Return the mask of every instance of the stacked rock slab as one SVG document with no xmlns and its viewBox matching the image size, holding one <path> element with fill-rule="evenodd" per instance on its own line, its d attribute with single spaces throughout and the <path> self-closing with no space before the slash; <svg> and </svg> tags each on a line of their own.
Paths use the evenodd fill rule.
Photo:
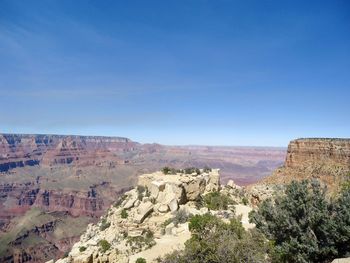
<svg viewBox="0 0 350 263">
<path fill-rule="evenodd" d="M 146 174 L 139 177 L 138 185 L 147 188 L 150 193 L 150 197 L 155 199 L 160 205 L 156 207 L 159 212 L 166 212 L 169 210 L 172 212 L 176 211 L 180 205 L 184 204 L 189 201 L 194 201 L 201 195 L 213 191 L 218 191 L 220 186 L 220 178 L 218 169 L 215 169 L 207 173 L 204 172 L 198 175 L 196 174 L 186 174 L 180 173 L 169 175 L 165 175 L 161 172 L 157 172 L 152 174 Z"/>
</svg>

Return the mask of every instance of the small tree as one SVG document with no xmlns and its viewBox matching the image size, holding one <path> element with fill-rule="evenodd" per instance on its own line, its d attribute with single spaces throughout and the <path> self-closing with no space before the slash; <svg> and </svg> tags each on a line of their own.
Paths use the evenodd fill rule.
<svg viewBox="0 0 350 263">
<path fill-rule="evenodd" d="M 100 240 L 99 243 L 99 245 L 101 249 L 101 250 L 103 253 L 110 249 L 111 246 L 109 242 L 108 241 L 103 239 L 104 240 Z"/>
<path fill-rule="evenodd" d="M 186 222 L 187 222 L 190 217 L 190 215 L 183 209 L 181 209 L 177 211 L 172 221 L 177 228 L 178 224 L 182 224 Z"/>
<path fill-rule="evenodd" d="M 211 192 L 204 196 L 204 202 L 207 207 L 212 210 L 227 210 L 229 204 L 233 204 L 233 200 L 229 197 L 228 196 L 217 191 L 215 192 Z"/>
<path fill-rule="evenodd" d="M 256 263 L 262 263 L 267 262 L 265 256 L 267 249 L 267 245 L 262 234 L 255 230 L 249 232 L 245 231 L 240 222 L 236 219 L 232 219 L 229 224 L 225 223 L 220 219 L 210 214 L 203 215 L 198 215 L 194 216 L 190 219 L 189 228 L 191 232 L 191 237 L 185 244 L 185 251 L 177 251 L 165 257 L 161 262 L 166 263 L 185 263 L 189 262 L 200 263 L 239 263 L 243 262 Z"/>
<path fill-rule="evenodd" d="M 250 214 L 250 221 L 256 224 L 256 227 L 266 234 L 266 235 L 275 245 L 272 255 L 273 262 L 327 262 L 336 257 L 344 256 L 350 249 L 350 191 L 342 192 L 339 198 L 333 201 L 326 198 L 326 188 L 320 186 L 319 182 L 306 180 L 301 182 L 293 182 L 285 188 L 285 195 L 275 198 L 275 202 L 268 200 L 264 201 L 259 207 L 259 211 L 255 211 Z"/>
<path fill-rule="evenodd" d="M 212 169 L 210 167 L 206 166 L 203 168 L 203 171 L 207 173 L 212 171 Z"/>
<path fill-rule="evenodd" d="M 171 172 L 171 168 L 170 168 L 166 166 L 167 167 L 162 168 L 163 175 L 164 174 L 166 175 L 170 173 L 168 172 Z"/>
<path fill-rule="evenodd" d="M 135 263 L 146 263 L 146 259 L 140 257 L 139 259 L 138 257 Z"/>
<path fill-rule="evenodd" d="M 121 218 L 125 219 L 126 218 L 128 217 L 128 213 L 127 213 L 126 209 L 123 209 L 121 212 Z"/>
<path fill-rule="evenodd" d="M 110 227 L 110 222 L 107 222 L 106 218 L 103 218 L 101 222 L 100 229 L 100 231 L 104 231 L 106 229 Z"/>
</svg>

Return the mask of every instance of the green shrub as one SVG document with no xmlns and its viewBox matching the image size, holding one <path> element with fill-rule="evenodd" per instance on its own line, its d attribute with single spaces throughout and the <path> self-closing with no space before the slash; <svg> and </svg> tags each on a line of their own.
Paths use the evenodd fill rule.
<svg viewBox="0 0 350 263">
<path fill-rule="evenodd" d="M 222 194 L 219 192 L 211 192 L 204 196 L 204 202 L 206 207 L 211 210 L 227 210 L 229 205 L 234 203 L 233 200 L 226 195 Z"/>
<path fill-rule="evenodd" d="M 171 169 L 172 168 L 170 168 L 166 166 L 167 167 L 162 168 L 163 175 L 164 174 L 166 175 L 170 173 Z"/>
<path fill-rule="evenodd" d="M 182 224 L 188 221 L 191 216 L 192 215 L 187 214 L 185 210 L 183 209 L 179 209 L 181 210 L 178 210 L 173 218 L 169 218 L 166 220 L 161 224 L 162 230 L 162 234 L 165 234 L 165 230 L 166 226 L 170 224 L 170 223 L 174 223 L 174 224 L 177 228 L 178 224 Z"/>
<path fill-rule="evenodd" d="M 143 234 L 147 240 L 151 240 L 154 239 L 154 233 L 149 229 L 145 230 L 142 232 L 142 236 Z"/>
<path fill-rule="evenodd" d="M 248 205 L 249 203 L 248 199 L 245 197 L 242 198 L 242 202 L 244 205 Z"/>
<path fill-rule="evenodd" d="M 138 257 L 135 263 L 146 263 L 146 260 L 145 259 L 140 257 L 139 259 Z"/>
<path fill-rule="evenodd" d="M 147 229 L 148 230 L 144 230 L 140 236 L 132 237 L 129 236 L 128 235 L 126 244 L 130 246 L 133 252 L 134 251 L 141 251 L 144 247 L 146 248 L 150 248 L 156 244 L 156 243 L 154 240 L 154 234 L 151 230 Z"/>
<path fill-rule="evenodd" d="M 192 167 L 188 167 L 190 168 L 185 168 L 184 171 L 185 174 L 189 174 L 196 173 L 198 175 L 200 174 L 200 170 L 198 168 Z"/>
<path fill-rule="evenodd" d="M 175 175 L 173 174 L 181 173 L 184 171 L 180 169 L 171 168 L 169 167 L 166 167 L 162 168 L 162 170 L 163 174 L 167 175 L 170 174 Z"/>
<path fill-rule="evenodd" d="M 98 244 L 99 244 L 100 247 L 102 252 L 105 252 L 110 249 L 111 245 L 110 244 L 107 240 L 100 240 Z"/>
<path fill-rule="evenodd" d="M 196 209 L 200 209 L 205 206 L 205 203 L 202 195 L 200 195 L 196 198 L 195 203 Z"/>
<path fill-rule="evenodd" d="M 128 232 L 125 230 L 124 229 L 121 233 L 124 239 L 128 237 Z"/>
<path fill-rule="evenodd" d="M 350 190 L 350 174 L 349 172 L 346 176 L 345 174 L 345 178 L 344 178 L 342 183 L 341 186 L 342 191 L 346 191 Z"/>
<path fill-rule="evenodd" d="M 128 213 L 127 213 L 126 209 L 123 209 L 121 212 L 121 218 L 125 219 L 126 218 L 128 217 Z"/>
<path fill-rule="evenodd" d="M 82 252 L 84 252 L 87 248 L 85 246 L 81 246 L 80 248 L 79 246 L 79 251 Z"/>
<path fill-rule="evenodd" d="M 181 209 L 177 211 L 173 219 L 172 220 L 172 221 L 177 228 L 178 224 L 182 224 L 186 222 L 187 222 L 190 217 L 189 213 L 188 215 L 187 212 L 183 209 Z"/>
<path fill-rule="evenodd" d="M 99 226 L 100 231 L 102 231 L 110 227 L 110 222 L 107 222 L 107 221 L 104 217 L 101 222 L 100 228 Z"/>
<path fill-rule="evenodd" d="M 212 171 L 212 169 L 210 167 L 206 166 L 203 168 L 203 171 L 207 173 Z"/>
<path fill-rule="evenodd" d="M 141 185 L 138 185 L 137 187 L 137 191 L 138 193 L 142 193 L 146 191 L 146 187 Z"/>
<path fill-rule="evenodd" d="M 319 182 L 306 180 L 301 182 L 293 182 L 286 187 L 284 195 L 276 198 L 274 202 L 267 200 L 263 202 L 259 205 L 259 210 L 255 211 L 250 214 L 250 221 L 256 224 L 256 227 L 262 231 L 274 244 L 274 248 L 271 252 L 271 257 L 274 262 L 330 262 L 333 258 L 346 256 L 350 251 L 350 190 L 342 191 L 339 197 L 333 200 L 326 198 L 326 188 L 320 186 Z"/>
<path fill-rule="evenodd" d="M 185 244 L 185 249 L 182 251 L 176 251 L 166 256 L 159 262 L 168 263 L 184 263 L 188 262 L 199 263 L 239 263 L 243 262 L 256 263 L 264 263 L 268 261 L 265 257 L 267 251 L 268 245 L 263 235 L 255 230 L 245 231 L 240 222 L 236 219 L 232 219 L 229 224 L 224 223 L 222 220 L 210 214 L 192 216 L 190 220 L 189 226 L 191 233 L 191 237 Z"/>
</svg>

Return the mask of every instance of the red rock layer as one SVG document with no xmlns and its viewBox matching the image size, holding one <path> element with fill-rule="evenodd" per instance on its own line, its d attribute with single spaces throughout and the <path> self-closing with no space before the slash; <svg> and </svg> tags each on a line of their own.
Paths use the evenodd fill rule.
<svg viewBox="0 0 350 263">
<path fill-rule="evenodd" d="M 336 192 L 344 181 L 344 180 L 348 180 L 348 176 L 350 171 L 350 139 L 331 139 L 312 138 L 308 139 L 299 139 L 291 141 L 288 147 L 286 159 L 284 166 L 275 170 L 272 175 L 262 180 L 263 183 L 278 184 L 285 184 L 289 183 L 293 180 L 314 179 L 318 179 L 326 185 L 331 192 Z"/>
<path fill-rule="evenodd" d="M 318 163 L 331 164 L 348 167 L 350 166 L 350 139 L 300 139 L 294 140 L 289 143 L 285 165 L 287 167 L 301 167 L 309 163 Z"/>
<path fill-rule="evenodd" d="M 73 163 L 80 166 L 93 165 L 101 165 L 105 163 L 112 164 L 119 164 L 125 162 L 123 156 L 126 152 L 131 151 L 137 147 L 137 143 L 133 142 L 126 138 L 114 137 L 76 136 L 46 135 L 26 135 L 4 134 L 0 136 L 0 172 L 6 172 L 17 167 L 32 166 L 41 164 L 44 165 L 69 164 Z"/>
</svg>

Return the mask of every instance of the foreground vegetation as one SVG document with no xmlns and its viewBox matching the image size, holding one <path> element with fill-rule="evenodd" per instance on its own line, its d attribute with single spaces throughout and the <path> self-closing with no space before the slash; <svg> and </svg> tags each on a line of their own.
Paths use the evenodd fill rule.
<svg viewBox="0 0 350 263">
<path fill-rule="evenodd" d="M 348 257 L 350 253 L 350 187 L 346 183 L 337 197 L 327 197 L 325 188 L 317 181 L 311 181 L 305 180 L 300 182 L 293 182 L 285 188 L 284 193 L 262 202 L 256 211 L 252 211 L 250 215 L 250 221 L 256 224 L 256 229 L 245 231 L 238 219 L 231 219 L 230 223 L 226 223 L 214 215 L 209 214 L 192 216 L 189 220 L 189 228 L 191 232 L 191 238 L 186 242 L 184 251 L 176 251 L 159 260 L 164 263 L 183 263 L 187 262 L 200 263 L 245 263 L 263 262 L 284 263 L 330 262 L 335 258 Z M 205 199 L 206 205 L 216 209 L 225 209 L 230 202 L 217 193 L 213 193 Z"/>
<path fill-rule="evenodd" d="M 222 221 L 222 220 L 210 214 L 192 216 L 190 220 L 189 226 L 191 233 L 191 238 L 186 242 L 184 251 L 176 251 L 159 261 L 166 263 L 185 263 L 189 262 L 196 263 L 230 263 L 240 262 L 260 263 L 267 262 L 266 256 L 268 245 L 263 235 L 258 230 L 245 231 L 238 219 L 232 219 L 229 224 Z"/>
<path fill-rule="evenodd" d="M 346 256 L 350 251 L 350 189 L 345 187 L 341 192 L 337 198 L 330 199 L 326 197 L 326 188 L 320 186 L 319 182 L 306 180 L 301 182 L 293 182 L 286 187 L 285 194 L 274 201 L 268 200 L 264 201 L 260 206 L 258 211 L 252 212 L 250 216 L 251 220 L 259 230 L 263 232 L 266 236 L 274 245 L 270 255 L 272 262 L 329 262 L 334 258 Z"/>
</svg>

